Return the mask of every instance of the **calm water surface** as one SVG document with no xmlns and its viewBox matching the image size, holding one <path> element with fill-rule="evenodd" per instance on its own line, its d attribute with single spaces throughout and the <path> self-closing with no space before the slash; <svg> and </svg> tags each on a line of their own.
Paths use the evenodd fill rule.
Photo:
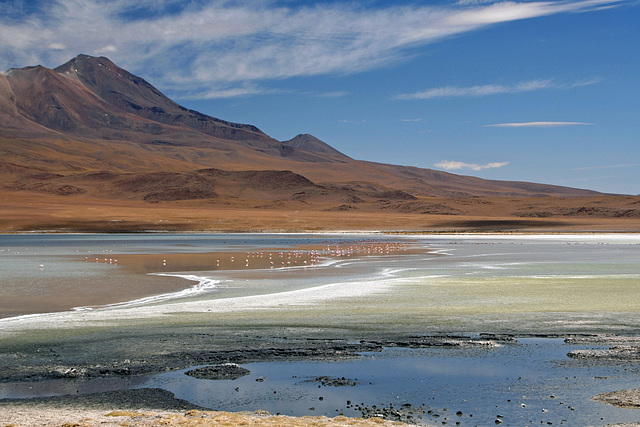
<svg viewBox="0 0 640 427">
<path fill-rule="evenodd" d="M 132 280 L 131 272 L 117 265 L 117 255 L 157 254 L 160 261 L 164 258 L 162 254 L 190 254 L 195 258 L 201 253 L 254 251 L 267 248 L 274 248 L 285 251 L 303 245 L 344 245 L 354 241 L 387 241 L 395 239 L 377 235 L 321 235 L 269 234 L 157 234 L 34 234 L 0 235 L 0 318 L 35 313 L 43 313 L 69 310 L 78 307 L 117 303 L 154 295 L 165 295 L 172 292 L 177 299 L 181 296 L 180 291 L 195 285 L 181 277 L 193 275 L 193 271 L 175 270 L 176 264 L 162 265 L 161 261 L 156 272 L 173 276 L 150 276 L 144 272 Z M 198 268 L 199 274 L 208 268 L 205 264 Z M 213 271 L 216 275 L 212 280 L 219 280 L 220 271 Z"/>
</svg>

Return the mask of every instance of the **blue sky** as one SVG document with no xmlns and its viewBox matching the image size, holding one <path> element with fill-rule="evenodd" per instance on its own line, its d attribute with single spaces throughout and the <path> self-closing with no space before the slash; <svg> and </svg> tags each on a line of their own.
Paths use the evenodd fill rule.
<svg viewBox="0 0 640 427">
<path fill-rule="evenodd" d="M 318 1 L 92 0 L 0 1 L 0 70 L 38 64 L 54 68 L 80 53 L 105 56 L 132 73 L 141 76 L 182 105 L 225 120 L 254 124 L 276 139 L 287 140 L 300 133 L 311 133 L 353 158 L 442 170 L 491 179 L 539 182 L 617 193 L 640 194 L 640 3 L 636 0 L 584 0 L 496 2 L 488 0 L 418 1 Z"/>
</svg>

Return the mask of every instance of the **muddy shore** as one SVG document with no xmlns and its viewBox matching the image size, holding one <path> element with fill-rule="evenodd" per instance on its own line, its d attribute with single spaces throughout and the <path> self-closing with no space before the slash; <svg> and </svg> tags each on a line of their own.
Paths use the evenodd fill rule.
<svg viewBox="0 0 640 427">
<path fill-rule="evenodd" d="M 119 336 L 106 340 L 101 337 L 99 342 L 90 340 L 66 344 L 62 347 L 43 343 L 7 346 L 0 353 L 0 382 L 23 382 L 59 379 L 85 379 L 145 375 L 186 368 L 193 366 L 300 360 L 341 360 L 359 357 L 359 353 L 380 351 L 385 347 L 423 348 L 428 347 L 489 347 L 504 343 L 511 343 L 516 339 L 511 336 L 480 336 L 476 337 L 455 335 L 390 337 L 379 336 L 354 342 L 350 339 L 330 338 L 301 338 L 277 336 L 260 336 L 224 337 L 199 331 L 195 333 L 184 332 L 176 334 L 180 337 L 172 342 L 165 337 L 158 341 L 156 337 L 141 337 Z M 108 349 L 119 349 L 112 353 Z"/>
<path fill-rule="evenodd" d="M 138 389 L 99 393 L 83 396 L 70 396 L 0 401 L 0 425 L 18 427 L 55 426 L 99 427 L 124 426 L 136 427 L 159 426 L 231 426 L 244 425 L 267 426 L 313 426 L 317 427 L 362 426 L 400 426 L 404 424 L 375 417 L 371 419 L 338 417 L 293 417 L 273 415 L 263 411 L 235 413 L 208 410 L 175 398 L 173 394 L 161 389 Z"/>
<path fill-rule="evenodd" d="M 20 382 L 31 383 L 55 379 L 128 378 L 198 365 L 234 365 L 252 362 L 311 360 L 341 360 L 360 357 L 358 353 L 380 351 L 385 347 L 489 347 L 514 341 L 515 337 L 444 335 L 437 336 L 375 337 L 371 340 L 321 339 L 258 336 L 228 337 L 222 340 L 219 335 L 207 335 L 201 332 L 196 334 L 180 333 L 180 343 L 162 353 L 153 344 L 153 339 L 140 339 L 136 346 L 126 337 L 114 338 L 109 342 L 84 342 L 62 347 L 15 345 L 10 349 L 3 348 L 0 360 L 0 382 Z M 121 425 L 105 415 L 114 411 L 136 411 L 135 415 L 129 414 L 128 424 L 136 426 L 157 425 L 161 421 L 167 425 L 200 425 L 225 425 L 215 421 L 206 421 L 203 417 L 212 417 L 211 408 L 204 408 L 176 398 L 172 393 L 161 389 L 134 389 L 98 393 L 40 398 L 0 400 L 0 421 L 16 426 L 39 425 L 62 425 L 63 421 L 78 425 Z M 247 422 L 258 425 L 324 425 L 331 426 L 354 425 L 396 425 L 413 422 L 415 415 L 427 411 L 409 404 L 399 408 L 358 407 L 362 418 L 290 417 L 275 417 L 263 412 L 256 414 L 228 414 L 224 416 L 238 417 L 227 425 Z M 348 385 L 350 380 L 318 378 L 319 385 L 336 387 Z M 236 369 L 208 370 L 208 379 L 223 379 Z M 127 351 L 112 355 L 106 349 L 114 346 Z M 46 424 L 53 421 L 59 424 Z"/>
<path fill-rule="evenodd" d="M 627 349 L 624 360 L 640 360 L 640 338 L 633 336 L 603 335 L 596 334 L 572 335 L 489 334 L 469 335 L 456 334 L 397 336 L 368 336 L 357 341 L 353 339 L 288 337 L 263 335 L 222 337 L 218 334 L 190 333 L 183 331 L 179 336 L 179 343 L 165 341 L 165 351 L 161 353 L 152 338 L 140 339 L 135 346 L 129 336 L 113 337 L 107 342 L 82 341 L 62 347 L 21 345 L 15 344 L 9 349 L 2 348 L 0 363 L 0 382 L 21 382 L 28 383 L 53 379 L 128 378 L 201 365 L 228 368 L 204 370 L 207 379 L 223 379 L 238 372 L 239 365 L 252 362 L 308 360 L 341 360 L 360 357 L 359 353 L 381 351 L 386 347 L 427 348 L 456 348 L 460 349 L 487 348 L 504 345 L 517 345 L 519 338 L 564 338 L 567 343 L 585 345 L 585 351 L 568 353 L 569 358 L 588 361 L 596 360 L 616 363 L 620 361 L 619 350 L 621 346 Z M 195 425 L 196 420 L 204 425 L 225 425 L 220 422 L 207 424 L 204 417 L 222 417 L 221 413 L 207 412 L 216 408 L 204 408 L 176 398 L 170 392 L 160 389 L 135 389 L 88 394 L 26 399 L 0 399 L 0 420 L 7 425 L 63 425 L 39 423 L 34 417 L 50 414 L 47 420 L 71 420 L 78 425 L 118 425 L 107 414 L 114 411 L 129 411 L 126 422 L 135 426 L 157 425 L 163 418 L 167 425 Z M 278 424 L 266 414 L 229 414 L 225 416 L 258 417 L 264 425 L 381 425 L 381 421 L 413 424 L 417 416 L 426 413 L 427 409 L 408 404 L 396 407 L 357 407 L 363 419 L 313 417 L 314 421 L 291 417 L 279 419 Z M 622 390 L 593 398 L 602 402 L 627 408 L 640 408 L 640 393 L 636 390 Z M 321 377 L 314 379 L 323 387 L 349 386 L 351 379 Z M 610 345 L 609 350 L 590 351 L 589 347 L 595 345 Z M 113 345 L 119 349 L 116 355 L 105 350 Z"/>
</svg>

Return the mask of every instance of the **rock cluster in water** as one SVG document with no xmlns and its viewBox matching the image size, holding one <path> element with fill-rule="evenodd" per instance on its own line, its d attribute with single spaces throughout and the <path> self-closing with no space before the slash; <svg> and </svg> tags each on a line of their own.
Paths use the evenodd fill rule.
<svg viewBox="0 0 640 427">
<path fill-rule="evenodd" d="M 224 363 L 219 365 L 196 368 L 185 372 L 185 374 L 199 379 L 218 380 L 234 380 L 246 375 L 251 374 L 249 370 L 234 363 Z"/>
</svg>

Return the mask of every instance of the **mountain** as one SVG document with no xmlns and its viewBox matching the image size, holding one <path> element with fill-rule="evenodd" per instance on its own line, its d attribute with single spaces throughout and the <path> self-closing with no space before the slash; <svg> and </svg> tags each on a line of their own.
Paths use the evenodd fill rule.
<svg viewBox="0 0 640 427">
<path fill-rule="evenodd" d="M 209 116 L 181 106 L 164 95 L 147 81 L 124 70 L 105 57 L 79 56 L 54 69 L 37 66 L 11 69 L 0 74 L 0 190 L 16 194 L 39 194 L 64 198 L 136 201 L 153 204 L 180 201 L 205 201 L 213 205 L 279 209 L 290 207 L 329 211 L 368 210 L 447 215 L 459 215 L 478 210 L 479 198 L 526 198 L 548 196 L 567 198 L 603 196 L 592 191 L 534 183 L 487 180 L 426 169 L 361 161 L 349 157 L 312 135 L 301 134 L 287 141 L 277 141 L 253 125 L 234 123 Z M 509 214 L 518 208 L 512 204 L 504 211 Z"/>
<path fill-rule="evenodd" d="M 336 155 L 340 157 L 347 157 L 337 150 L 326 143 L 315 137 L 309 134 L 300 134 L 290 140 L 282 142 L 292 147 L 313 152 L 327 154 L 331 154 Z"/>
<path fill-rule="evenodd" d="M 54 69 L 55 73 L 68 77 L 80 83 L 100 99 L 121 110 L 158 123 L 188 127 L 208 135 L 225 139 L 239 141 L 253 140 L 266 142 L 271 139 L 255 126 L 232 123 L 204 115 L 198 112 L 184 108 L 166 97 L 154 87 L 143 79 L 133 75 L 119 67 L 106 58 L 94 58 L 87 55 L 81 55 Z"/>
</svg>

